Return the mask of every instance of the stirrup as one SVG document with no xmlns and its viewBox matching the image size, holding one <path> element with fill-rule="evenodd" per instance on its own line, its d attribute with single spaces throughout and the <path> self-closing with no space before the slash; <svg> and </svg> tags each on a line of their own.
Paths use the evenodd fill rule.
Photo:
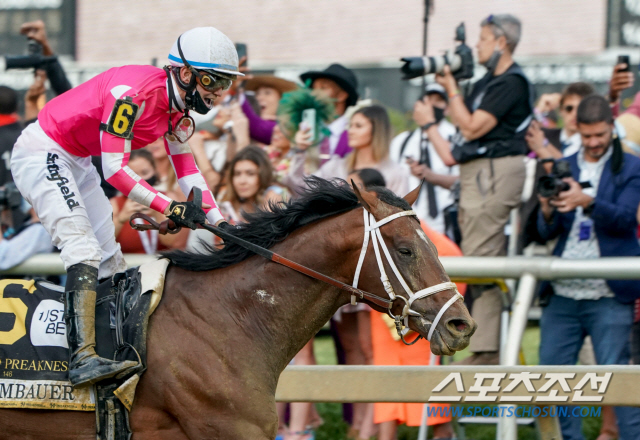
<svg viewBox="0 0 640 440">
<path fill-rule="evenodd" d="M 100 357 L 96 354 L 84 358 L 75 365 L 70 365 L 69 374 L 69 379 L 73 386 L 82 386 L 88 384 L 92 384 L 113 377 L 117 379 L 123 378 L 132 372 L 139 364 L 137 361 L 114 361 Z"/>
</svg>

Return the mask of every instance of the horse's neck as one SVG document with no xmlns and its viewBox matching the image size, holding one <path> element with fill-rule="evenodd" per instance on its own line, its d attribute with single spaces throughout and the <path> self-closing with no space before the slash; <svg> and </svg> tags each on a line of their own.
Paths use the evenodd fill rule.
<svg viewBox="0 0 640 440">
<path fill-rule="evenodd" d="M 252 279 L 249 295 L 253 297 L 263 296 L 267 299 L 253 309 L 259 328 L 257 333 L 264 336 L 261 343 L 271 357 L 275 348 L 279 351 L 273 360 L 276 368 L 283 369 L 295 355 L 328 321 L 338 308 L 348 302 L 349 295 L 336 288 L 280 265 L 265 260 L 261 261 L 253 259 L 258 275 Z M 354 225 L 348 221 L 360 218 L 350 213 L 311 225 L 291 235 L 286 241 L 271 249 L 283 256 L 326 275 L 351 284 L 355 263 L 348 263 L 350 251 L 356 259 L 354 244 L 348 242 L 346 230 Z"/>
<path fill-rule="evenodd" d="M 349 298 L 347 293 L 258 256 L 253 256 L 241 263 L 226 268 L 200 274 L 177 269 L 169 274 L 167 281 L 167 294 L 155 315 L 155 322 L 162 322 L 163 326 L 155 326 L 154 335 L 158 340 L 173 341 L 170 347 L 176 358 L 185 357 L 209 366 L 200 373 L 215 381 L 215 375 L 228 374 L 228 369 L 219 369 L 216 365 L 231 366 L 235 379 L 250 383 L 261 382 L 274 390 L 280 373 L 295 355 Z M 271 249 L 283 256 L 346 283 L 351 283 L 361 244 L 358 238 L 362 229 L 361 210 L 356 210 L 309 225 L 296 231 Z M 193 347 L 199 347 L 197 359 L 193 359 Z"/>
<path fill-rule="evenodd" d="M 240 264 L 230 267 L 225 274 L 234 290 L 222 293 L 228 298 L 222 302 L 234 316 L 235 331 L 243 333 L 251 351 L 245 351 L 245 356 L 258 357 L 278 375 L 295 355 L 322 327 L 339 307 L 347 303 L 350 297 L 343 291 L 278 264 L 256 256 Z M 283 242 L 271 248 L 274 252 L 326 275 L 350 284 L 357 257 L 356 240 L 350 243 L 346 232 L 360 216 L 351 212 L 310 225 L 295 232 Z M 223 271 L 213 271 L 211 281 L 215 283 L 216 274 Z M 354 260 L 352 264 L 346 260 Z"/>
</svg>

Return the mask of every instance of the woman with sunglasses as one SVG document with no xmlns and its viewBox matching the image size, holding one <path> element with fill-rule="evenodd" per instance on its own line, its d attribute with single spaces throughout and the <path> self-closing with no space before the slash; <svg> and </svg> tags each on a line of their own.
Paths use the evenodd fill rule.
<svg viewBox="0 0 640 440">
<path fill-rule="evenodd" d="M 97 282 L 127 268 L 119 246 L 115 241 L 111 205 L 100 187 L 100 177 L 91 163 L 91 156 L 101 156 L 105 180 L 131 199 L 166 215 L 179 225 L 194 229 L 199 222 L 221 223 L 223 218 L 197 167 L 187 142 L 195 127 L 188 112 L 206 113 L 214 102 L 239 74 L 238 57 L 233 43 L 223 33 L 212 27 L 191 29 L 178 38 L 169 55 L 170 66 L 161 69 L 151 66 L 125 66 L 111 69 L 50 101 L 39 114 L 39 120 L 23 131 L 13 150 L 12 170 L 16 185 L 38 214 L 54 245 L 59 248 L 68 275 L 65 293 L 65 316 L 70 353 L 69 378 L 74 386 L 90 384 L 112 376 L 124 377 L 137 367 L 137 362 L 118 362 L 99 357 L 95 351 L 95 304 Z M 201 207 L 192 202 L 178 202 L 158 192 L 128 167 L 130 153 L 147 145 L 164 135 L 166 149 L 184 194 L 190 194 L 194 186 L 203 189 L 203 203 Z"/>
<path fill-rule="evenodd" d="M 583 98 L 596 92 L 591 84 L 583 82 L 576 82 L 568 85 L 563 91 L 560 100 L 559 112 L 563 122 L 563 128 L 542 128 L 538 121 L 533 121 L 528 130 L 526 136 L 526 140 L 530 149 L 541 159 L 553 158 L 558 159 L 569 156 L 576 153 L 579 149 L 581 145 L 581 138 L 577 128 L 577 108 Z"/>
</svg>

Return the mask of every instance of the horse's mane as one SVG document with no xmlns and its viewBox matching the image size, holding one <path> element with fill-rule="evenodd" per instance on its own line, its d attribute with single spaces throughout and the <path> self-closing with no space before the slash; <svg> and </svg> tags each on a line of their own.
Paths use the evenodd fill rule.
<svg viewBox="0 0 640 440">
<path fill-rule="evenodd" d="M 293 200 L 270 204 L 270 211 L 262 210 L 244 215 L 246 221 L 232 234 L 267 249 L 286 238 L 298 228 L 327 217 L 352 210 L 361 205 L 351 187 L 344 180 L 336 179 L 330 181 L 314 176 L 305 179 L 306 185 L 299 197 Z M 220 250 L 203 242 L 204 252 L 191 252 L 176 250 L 163 253 L 164 257 L 169 259 L 173 265 L 190 271 L 206 271 L 226 267 L 240 262 L 255 254 L 234 243 L 228 243 Z M 411 209 L 410 204 L 384 187 L 367 188 L 374 191 L 380 200 L 390 205 L 406 210 Z"/>
</svg>

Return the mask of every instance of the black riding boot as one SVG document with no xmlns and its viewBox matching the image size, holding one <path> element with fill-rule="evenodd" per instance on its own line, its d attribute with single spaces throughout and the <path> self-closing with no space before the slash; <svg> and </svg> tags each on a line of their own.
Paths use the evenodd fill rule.
<svg viewBox="0 0 640 440">
<path fill-rule="evenodd" d="M 67 271 L 67 280 L 65 290 L 65 318 L 70 356 L 69 369 L 69 380 L 75 386 L 93 383 L 124 373 L 139 364 L 133 361 L 125 361 L 119 362 L 99 357 L 95 351 L 95 319 L 96 293 L 98 270 L 86 264 L 81 263 L 71 266 Z"/>
</svg>

